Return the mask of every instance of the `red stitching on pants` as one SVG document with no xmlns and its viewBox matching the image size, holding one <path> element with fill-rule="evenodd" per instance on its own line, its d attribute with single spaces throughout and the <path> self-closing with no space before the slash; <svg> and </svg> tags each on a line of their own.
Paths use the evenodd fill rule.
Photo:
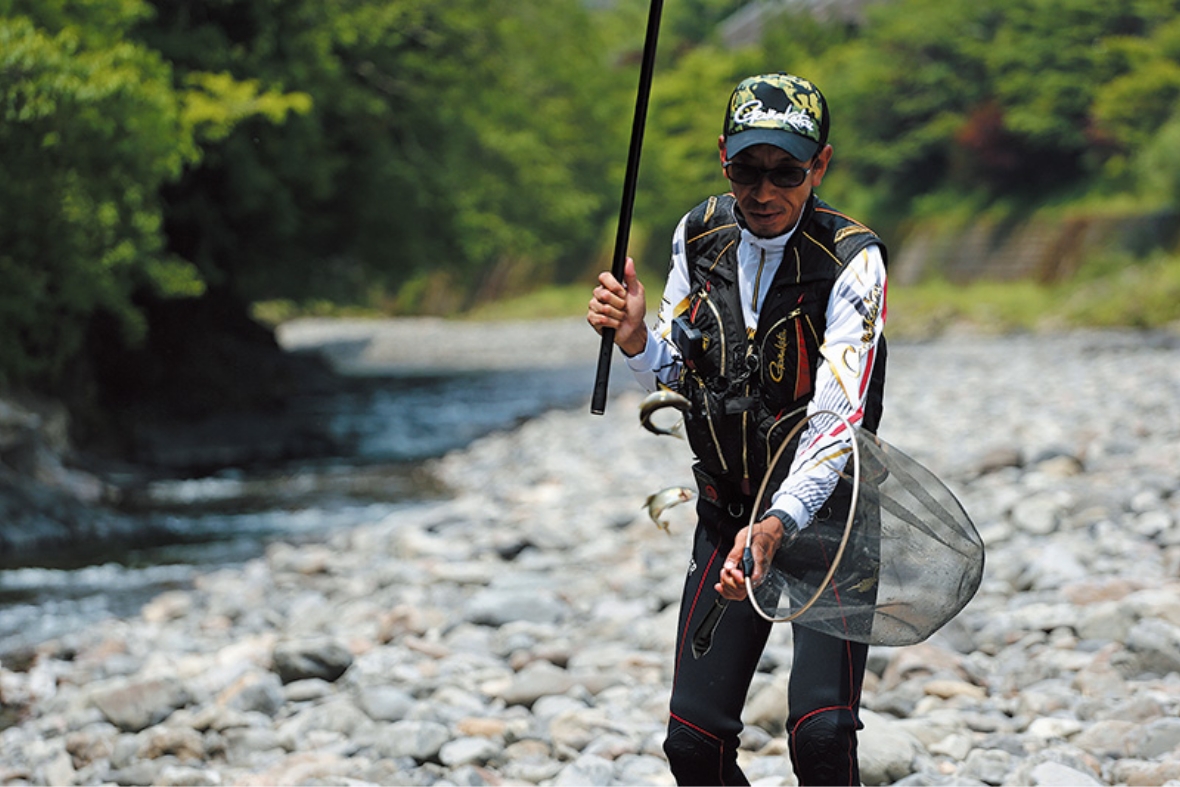
<svg viewBox="0 0 1180 787">
<path fill-rule="evenodd" d="M 721 738 L 714 734 L 700 727 L 673 713 L 670 713 L 670 717 L 676 721 L 716 741 L 721 742 Z"/>
</svg>

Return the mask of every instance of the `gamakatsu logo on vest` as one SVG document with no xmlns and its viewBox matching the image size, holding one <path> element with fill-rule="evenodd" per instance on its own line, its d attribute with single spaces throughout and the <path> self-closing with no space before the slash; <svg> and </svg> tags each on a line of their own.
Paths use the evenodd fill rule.
<svg viewBox="0 0 1180 787">
<path fill-rule="evenodd" d="M 784 329 L 775 336 L 775 347 L 778 352 L 777 358 L 768 364 L 768 372 L 773 382 L 778 383 L 782 383 L 785 371 L 785 361 L 788 344 L 787 331 Z"/>
<path fill-rule="evenodd" d="M 754 99 L 739 106 L 733 117 L 735 124 L 756 126 L 760 124 L 770 123 L 775 125 L 784 124 L 802 132 L 815 133 L 815 123 L 809 114 L 804 110 L 793 106 L 782 112 L 772 109 L 765 109 L 763 103 L 760 99 Z"/>
</svg>

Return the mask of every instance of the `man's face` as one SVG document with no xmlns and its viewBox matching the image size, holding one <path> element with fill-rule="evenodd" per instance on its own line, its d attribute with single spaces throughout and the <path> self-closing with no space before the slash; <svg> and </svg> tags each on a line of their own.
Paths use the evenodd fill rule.
<svg viewBox="0 0 1180 787">
<path fill-rule="evenodd" d="M 743 150 L 734 157 L 734 162 L 764 170 L 771 170 L 782 167 L 810 168 L 799 185 L 792 187 L 775 186 L 770 175 L 764 174 L 753 185 L 745 185 L 731 180 L 731 187 L 738 205 L 750 231 L 757 236 L 769 238 L 778 236 L 794 228 L 813 189 L 820 185 L 832 154 L 832 146 L 825 146 L 812 162 L 801 162 L 780 148 L 762 143 Z M 725 144 L 723 136 L 720 140 L 721 158 L 725 162 Z"/>
</svg>

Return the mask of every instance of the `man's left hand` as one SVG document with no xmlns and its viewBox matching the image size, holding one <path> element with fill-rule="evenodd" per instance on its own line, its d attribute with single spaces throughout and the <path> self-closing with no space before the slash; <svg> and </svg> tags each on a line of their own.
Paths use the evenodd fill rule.
<svg viewBox="0 0 1180 787">
<path fill-rule="evenodd" d="M 720 582 L 714 587 L 724 598 L 732 600 L 742 600 L 746 598 L 745 573 L 743 569 L 743 557 L 746 547 L 748 532 L 752 528 L 753 532 L 750 545 L 753 564 L 751 576 L 752 583 L 755 587 L 763 580 L 771 562 L 781 543 L 784 530 L 783 522 L 776 516 L 770 515 L 752 525 L 742 528 L 735 537 L 734 544 L 727 556 L 720 574 Z"/>
</svg>

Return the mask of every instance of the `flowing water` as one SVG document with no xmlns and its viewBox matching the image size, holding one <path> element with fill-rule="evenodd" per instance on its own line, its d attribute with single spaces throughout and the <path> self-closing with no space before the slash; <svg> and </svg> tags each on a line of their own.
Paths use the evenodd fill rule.
<svg viewBox="0 0 1180 787">
<path fill-rule="evenodd" d="M 299 403 L 301 417 L 332 437 L 336 453 L 262 468 L 224 468 L 210 475 L 159 479 L 144 486 L 135 509 L 122 512 L 151 533 L 150 545 L 103 554 L 71 555 L 51 565 L 14 567 L 0 572 L 0 656 L 17 653 L 76 628 L 105 618 L 133 616 L 146 601 L 163 590 L 188 587 L 198 573 L 241 564 L 261 554 L 272 540 L 307 541 L 321 539 L 333 531 L 381 519 L 440 493 L 422 480 L 421 464 L 491 432 L 508 429 L 549 409 L 588 407 L 594 372 L 582 366 L 531 371 L 475 372 L 444 376 L 355 380 L 338 390 L 314 395 Z"/>
</svg>

